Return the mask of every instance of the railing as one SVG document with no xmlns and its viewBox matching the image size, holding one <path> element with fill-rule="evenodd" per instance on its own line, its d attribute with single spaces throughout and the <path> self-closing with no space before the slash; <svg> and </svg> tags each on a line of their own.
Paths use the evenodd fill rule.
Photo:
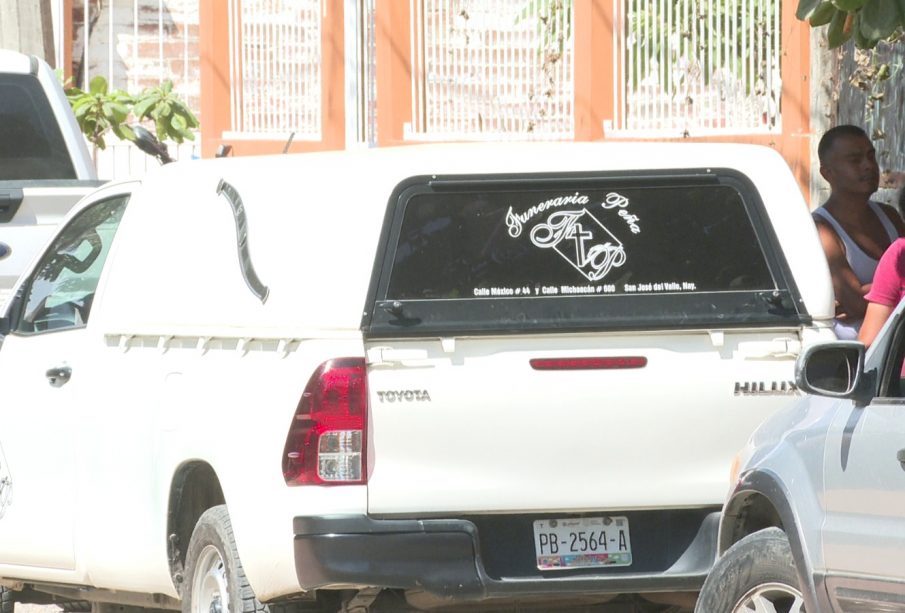
<svg viewBox="0 0 905 613">
<path fill-rule="evenodd" d="M 615 44 L 613 52 L 616 117 L 607 132 L 631 136 L 742 134 L 780 131 L 780 0 L 613 0 Z M 412 0 L 413 122 L 408 136 L 413 139 L 571 138 L 573 131 L 573 4 L 571 0 Z"/>
<path fill-rule="evenodd" d="M 375 0 L 353 0 L 354 12 L 347 15 L 346 28 L 353 36 L 346 36 L 347 54 L 353 58 L 354 78 L 347 79 L 346 108 L 355 108 L 355 113 L 347 116 L 347 142 L 353 146 L 362 145 L 374 146 L 377 142 L 376 60 L 376 43 Z"/>
<path fill-rule="evenodd" d="M 405 136 L 411 140 L 572 139 L 575 120 L 573 0 L 411 0 L 412 119 Z M 607 135 L 658 136 L 771 133 L 781 131 L 780 0 L 613 0 L 606 12 L 614 18 L 614 47 L 604 61 L 613 65 L 614 122 L 606 127 Z M 323 114 L 322 27 L 328 0 L 229 0 L 229 76 L 231 83 L 231 126 L 223 136 L 229 139 L 320 140 Z M 192 109 L 200 110 L 199 0 L 74 0 L 74 74 L 83 87 L 94 74 L 104 74 L 112 86 L 135 92 L 169 77 Z M 376 144 L 375 0 L 344 0 L 347 84 L 345 102 L 347 144 Z M 135 173 L 136 156 L 118 151 L 99 153 L 98 167 L 117 177 L 126 158 Z M 176 155 L 197 155 L 197 149 L 180 148 Z"/>
<path fill-rule="evenodd" d="M 615 3 L 618 23 L 624 23 L 625 28 L 617 28 L 616 71 L 621 97 L 615 126 L 617 130 L 648 135 L 691 135 L 780 131 L 781 80 L 780 75 L 780 0 L 625 0 Z"/>
<path fill-rule="evenodd" d="M 228 138 L 284 139 L 317 140 L 321 139 L 321 0 L 230 0 L 230 76 L 232 84 L 232 132 L 224 135 Z"/>
<path fill-rule="evenodd" d="M 482 0 L 451 2 L 447 0 L 412 0 L 413 123 L 407 136 L 416 140 L 539 138 L 569 139 L 573 133 L 573 53 L 571 31 L 571 0 Z"/>
</svg>

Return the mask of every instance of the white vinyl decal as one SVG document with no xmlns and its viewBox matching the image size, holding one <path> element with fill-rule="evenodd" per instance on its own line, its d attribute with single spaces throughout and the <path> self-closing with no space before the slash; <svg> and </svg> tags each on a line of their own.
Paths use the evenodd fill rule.
<svg viewBox="0 0 905 613">
<path fill-rule="evenodd" d="M 628 258 L 623 244 L 587 207 L 591 200 L 586 194 L 576 193 L 548 199 L 535 204 L 522 213 L 516 213 L 510 206 L 505 219 L 509 235 L 514 238 L 519 237 L 528 222 L 552 208 L 581 205 L 582 209 L 560 210 L 550 213 L 545 220 L 533 226 L 529 234 L 531 243 L 540 248 L 555 250 L 588 280 L 594 282 L 600 281 L 613 269 L 623 266 Z M 618 209 L 615 214 L 625 223 L 632 234 L 640 234 L 639 217 L 628 212 L 629 198 L 615 192 L 608 192 L 600 206 L 604 210 Z"/>
<path fill-rule="evenodd" d="M 622 266 L 627 260 L 623 244 L 601 223 L 586 210 L 577 211 L 561 211 L 551 214 L 545 223 L 538 224 L 531 230 L 530 237 L 533 244 L 542 248 L 552 248 L 580 272 L 590 281 L 597 281 L 604 278 L 613 268 Z"/>
</svg>

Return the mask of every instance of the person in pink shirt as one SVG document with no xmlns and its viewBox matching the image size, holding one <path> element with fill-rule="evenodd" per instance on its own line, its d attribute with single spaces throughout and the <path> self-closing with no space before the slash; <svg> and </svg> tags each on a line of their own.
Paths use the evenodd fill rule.
<svg viewBox="0 0 905 613">
<path fill-rule="evenodd" d="M 873 341 L 882 327 L 905 294 L 905 238 L 899 238 L 893 242 L 881 257 L 877 266 L 871 287 L 864 298 L 868 302 L 863 323 L 858 334 L 858 340 L 869 346 Z"/>
</svg>

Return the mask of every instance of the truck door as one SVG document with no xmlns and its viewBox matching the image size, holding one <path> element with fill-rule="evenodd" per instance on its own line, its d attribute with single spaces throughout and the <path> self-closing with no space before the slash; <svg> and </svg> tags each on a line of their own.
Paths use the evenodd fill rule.
<svg viewBox="0 0 905 613">
<path fill-rule="evenodd" d="M 80 373 L 91 364 L 92 334 L 88 324 L 93 301 L 105 261 L 128 198 L 122 193 L 95 202 L 75 214 L 58 234 L 27 277 L 21 281 L 5 316 L 10 329 L 0 348 L 0 389 L 4 395 L 0 408 L 0 439 L 5 457 L 0 472 L 7 479 L 0 500 L 6 500 L 5 512 L 0 512 L 0 559 L 4 564 L 59 569 L 75 569 L 74 528 L 79 502 L 79 468 L 76 451 L 81 439 L 80 407 L 90 400 L 89 391 L 80 387 Z"/>
</svg>

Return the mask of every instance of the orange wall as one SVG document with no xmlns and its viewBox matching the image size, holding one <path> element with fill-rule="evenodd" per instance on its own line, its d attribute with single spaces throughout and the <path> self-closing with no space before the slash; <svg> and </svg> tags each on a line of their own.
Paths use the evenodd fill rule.
<svg viewBox="0 0 905 613">
<path fill-rule="evenodd" d="M 617 101 L 613 85 L 613 60 L 614 17 L 612 0 L 574 0 L 575 63 L 574 67 L 575 107 L 575 140 L 587 141 L 614 137 L 604 133 L 604 122 L 614 120 Z M 810 142 L 809 26 L 795 17 L 795 2 L 782 2 L 782 133 L 691 138 L 697 141 L 756 143 L 773 147 L 788 161 L 805 197 L 809 202 Z M 376 59 L 377 145 L 382 146 L 405 144 L 404 126 L 412 121 L 412 73 L 410 30 L 410 3 L 402 0 L 376 0 Z M 202 0 L 201 20 L 202 80 L 202 154 L 212 156 L 230 128 L 229 93 L 228 22 L 227 3 L 214 0 Z M 343 0 L 326 0 L 323 33 L 323 139 L 319 142 L 293 142 L 290 151 L 345 148 L 344 117 Z M 230 141 L 235 155 L 280 152 L 285 144 L 280 141 L 243 141 Z"/>
<path fill-rule="evenodd" d="M 232 146 L 232 155 L 251 155 L 283 152 L 286 143 L 282 140 L 227 140 L 222 135 L 231 130 L 231 121 L 229 69 L 229 22 L 228 3 L 220 0 L 200 0 L 201 76 L 201 143 L 203 157 L 213 157 L 221 144 Z M 345 146 L 344 38 L 343 29 L 344 23 L 343 0 L 324 0 L 321 42 L 322 48 L 322 109 L 321 142 L 293 141 L 287 150 L 291 153 L 318 150 L 340 149 Z"/>
</svg>

